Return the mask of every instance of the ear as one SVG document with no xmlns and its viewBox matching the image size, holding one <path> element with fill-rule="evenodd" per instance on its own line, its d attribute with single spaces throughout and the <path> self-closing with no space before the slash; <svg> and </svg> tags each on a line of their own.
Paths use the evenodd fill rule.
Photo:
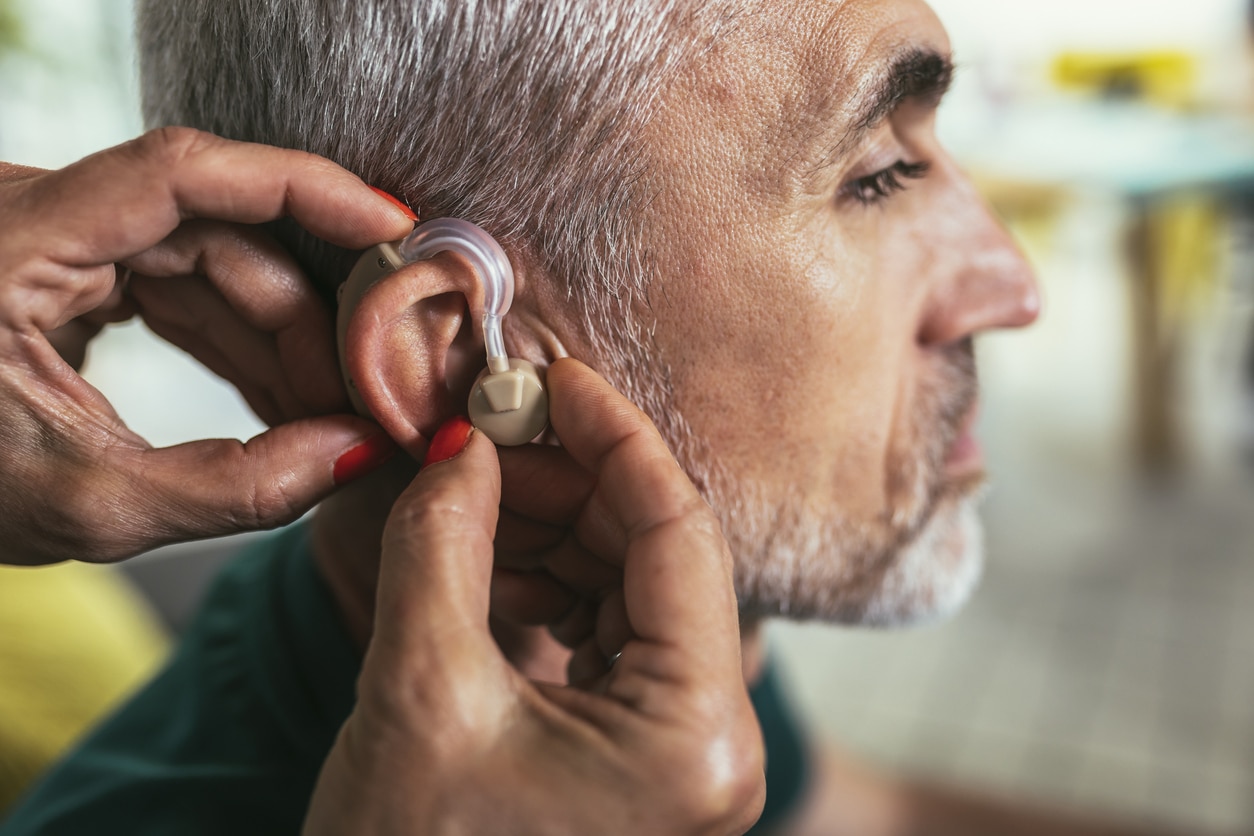
<svg viewBox="0 0 1254 836">
<path fill-rule="evenodd" d="M 349 317 L 342 348 L 342 358 L 362 404 L 386 432 L 413 457 L 421 458 L 436 427 L 451 415 L 464 411 L 467 396 L 476 372 L 485 365 L 485 352 L 479 327 L 484 303 L 483 292 L 472 267 L 455 253 L 446 253 L 412 264 L 385 276 L 362 294 L 355 310 L 342 312 Z"/>
</svg>

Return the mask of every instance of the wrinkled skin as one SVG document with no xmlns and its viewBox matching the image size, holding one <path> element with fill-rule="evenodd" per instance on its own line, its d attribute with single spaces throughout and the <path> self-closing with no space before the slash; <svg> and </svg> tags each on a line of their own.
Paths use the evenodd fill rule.
<svg viewBox="0 0 1254 836">
<path fill-rule="evenodd" d="M 403 212 L 337 166 L 311 155 L 220 140 L 191 130 L 160 130 L 56 172 L 0 165 L 0 415 L 0 538 L 3 562 L 33 564 L 67 560 L 114 561 L 168 542 L 273 527 L 295 519 L 334 489 L 334 463 L 341 454 L 380 432 L 373 424 L 351 415 L 335 365 L 329 315 L 291 258 L 250 225 L 289 215 L 322 236 L 352 247 L 403 234 L 412 224 Z M 203 441 L 157 450 L 125 427 L 105 398 L 73 371 L 100 325 L 139 312 L 157 330 L 235 384 L 262 418 L 279 426 L 248 442 Z M 131 276 L 124 296 L 120 275 Z"/>
<path fill-rule="evenodd" d="M 488 630 L 489 588 L 501 486 L 495 448 L 477 432 L 459 457 L 426 467 L 395 505 L 385 527 L 375 626 L 358 685 L 358 702 L 327 760 L 306 821 L 305 833 L 741 834 L 759 815 L 765 794 L 762 742 L 742 678 L 731 557 L 716 520 L 645 417 L 584 365 L 565 359 L 550 370 L 553 427 L 572 468 L 582 471 L 582 490 L 567 492 L 556 505 L 598 559 L 621 570 L 622 586 L 596 613 L 596 663 L 585 659 L 586 680 L 580 689 L 533 683 L 505 659 Z"/>
</svg>

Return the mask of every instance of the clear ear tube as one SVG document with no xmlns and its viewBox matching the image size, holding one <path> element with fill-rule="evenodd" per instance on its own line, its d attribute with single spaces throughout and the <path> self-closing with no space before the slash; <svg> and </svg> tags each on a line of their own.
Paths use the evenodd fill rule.
<svg viewBox="0 0 1254 836">
<path fill-rule="evenodd" d="M 397 246 L 397 253 L 406 264 L 425 259 L 446 251 L 458 252 L 469 261 L 479 276 L 485 292 L 483 326 L 488 369 L 493 375 L 510 371 L 510 362 L 503 343 L 502 320 L 511 307 L 514 294 L 514 276 L 509 260 L 500 245 L 483 229 L 472 223 L 457 218 L 440 218 L 421 224 Z"/>
<path fill-rule="evenodd" d="M 422 224 L 401 241 L 381 244 L 364 252 L 340 289 L 337 328 L 341 366 L 350 398 L 360 414 L 369 415 L 370 410 L 348 371 L 347 342 L 351 317 L 372 285 L 408 265 L 447 251 L 459 253 L 469 261 L 484 289 L 483 325 L 487 366 L 471 388 L 466 410 L 475 426 L 498 444 L 509 446 L 524 444 L 541 434 L 548 422 L 548 399 L 541 373 L 533 364 L 518 358 L 508 358 L 503 342 L 502 320 L 511 308 L 515 291 L 513 270 L 504 251 L 486 231 L 468 221 L 443 217 Z"/>
</svg>

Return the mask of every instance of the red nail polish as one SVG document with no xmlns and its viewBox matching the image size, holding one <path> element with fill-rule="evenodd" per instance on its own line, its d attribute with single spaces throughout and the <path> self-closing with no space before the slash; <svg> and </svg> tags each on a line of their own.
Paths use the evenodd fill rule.
<svg viewBox="0 0 1254 836">
<path fill-rule="evenodd" d="M 455 416 L 440 426 L 429 445 L 423 467 L 425 467 L 454 458 L 465 449 L 474 426 L 465 416 Z"/>
<path fill-rule="evenodd" d="M 392 203 L 403 211 L 410 220 L 417 222 L 419 219 L 416 213 L 406 204 L 398 198 L 380 189 L 374 187 L 370 187 L 373 192 Z"/>
<path fill-rule="evenodd" d="M 342 486 L 363 477 L 391 459 L 399 452 L 399 447 L 385 434 L 379 433 L 369 437 L 361 443 L 351 448 L 339 456 L 333 466 L 333 480 L 336 486 Z"/>
</svg>

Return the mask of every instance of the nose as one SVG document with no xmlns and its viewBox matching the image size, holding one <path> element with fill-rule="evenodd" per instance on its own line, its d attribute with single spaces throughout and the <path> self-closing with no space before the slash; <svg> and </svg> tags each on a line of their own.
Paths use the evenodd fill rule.
<svg viewBox="0 0 1254 836">
<path fill-rule="evenodd" d="M 961 202 L 952 202 L 943 224 L 950 233 L 944 237 L 944 245 L 955 258 L 939 258 L 938 263 L 946 266 L 937 278 L 919 334 L 920 343 L 942 345 L 966 339 L 986 330 L 1024 327 L 1034 322 L 1040 314 L 1041 300 L 1033 272 L 1022 253 L 965 176 L 957 172 L 956 193 Z"/>
</svg>

